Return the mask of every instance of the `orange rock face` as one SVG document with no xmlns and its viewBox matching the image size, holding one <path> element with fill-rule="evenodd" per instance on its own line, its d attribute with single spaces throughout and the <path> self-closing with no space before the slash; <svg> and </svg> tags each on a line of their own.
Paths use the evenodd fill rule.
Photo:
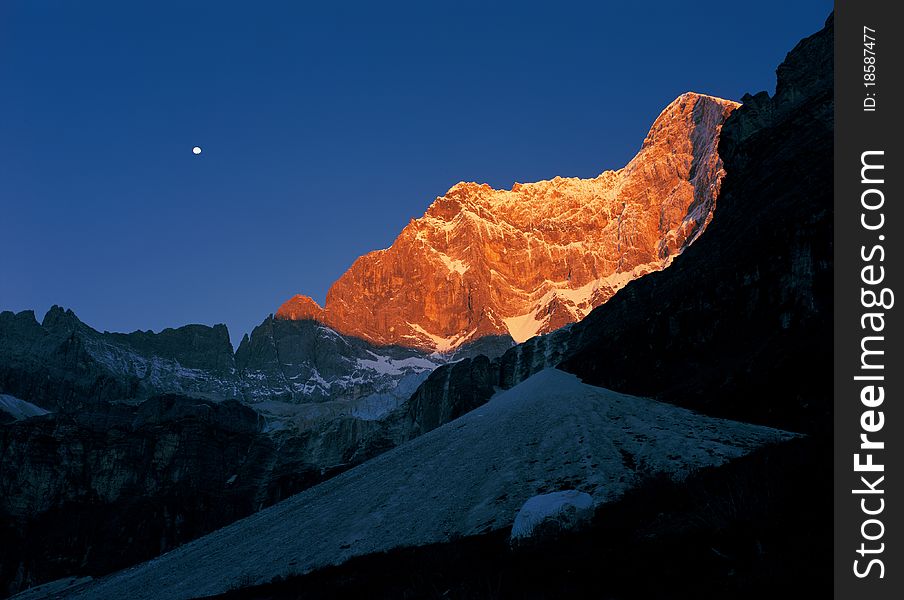
<svg viewBox="0 0 904 600">
<path fill-rule="evenodd" d="M 701 233 L 712 217 L 724 170 L 716 151 L 721 125 L 738 103 L 688 92 L 671 103 L 657 118 L 637 155 L 622 170 L 605 172 L 593 179 L 565 178 L 515 185 L 509 190 L 495 190 L 485 184 L 459 183 L 433 202 L 423 217 L 410 221 L 389 249 L 375 251 L 358 258 L 329 290 L 324 309 L 307 296 L 295 296 L 280 307 L 277 318 L 319 320 L 340 332 L 381 344 L 400 344 L 443 353 L 486 335 L 510 335 L 519 342 L 579 320 L 632 279 L 663 268 Z"/>
</svg>

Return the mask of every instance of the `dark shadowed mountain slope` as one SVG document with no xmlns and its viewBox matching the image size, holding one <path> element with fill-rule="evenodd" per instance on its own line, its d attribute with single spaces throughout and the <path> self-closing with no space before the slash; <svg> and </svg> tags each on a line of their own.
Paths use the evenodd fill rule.
<svg viewBox="0 0 904 600">
<path fill-rule="evenodd" d="M 780 66 L 774 99 L 764 93 L 745 97 L 744 104 L 725 125 L 719 147 L 727 171 L 714 220 L 698 242 L 664 272 L 639 280 L 597 313 L 573 329 L 574 349 L 561 366 L 588 382 L 738 418 L 804 428 L 827 423 L 831 411 L 833 231 L 833 21 L 831 16 L 824 30 L 800 43 Z"/>
<path fill-rule="evenodd" d="M 273 441 L 259 434 L 263 420 L 255 411 L 235 401 L 214 402 L 174 396 L 157 396 L 137 406 L 99 402 L 72 413 L 54 413 L 0 427 L 0 595 L 75 572 L 101 574 L 143 560 L 246 515 L 278 493 L 270 488 L 277 450 Z M 310 485 L 320 479 L 320 469 L 309 469 Z M 296 469 L 298 482 L 302 479 L 301 469 Z"/>
<path fill-rule="evenodd" d="M 597 504 L 613 501 L 650 475 L 663 473 L 678 481 L 699 467 L 723 464 L 765 444 L 791 439 L 795 436 L 775 429 L 708 417 L 672 405 L 616 393 L 581 383 L 575 376 L 549 368 L 497 396 L 480 408 L 302 493 L 146 563 L 106 577 L 83 589 L 67 591 L 70 598 L 183 599 L 227 591 L 232 587 L 270 581 L 272 577 L 304 572 L 358 555 L 509 528 L 523 502 L 537 495 L 564 489 L 581 490 Z M 26 598 L 54 597 L 51 593 L 36 587 Z"/>
<path fill-rule="evenodd" d="M 764 448 L 721 467 L 703 469 L 681 483 L 663 477 L 649 479 L 617 501 L 600 507 L 590 527 L 526 548 L 512 550 L 505 530 L 439 543 L 367 555 L 302 576 L 275 579 L 269 584 L 238 589 L 219 596 L 224 600 L 306 600 L 343 598 L 443 600 L 494 600 L 503 599 L 560 600 L 564 598 L 603 600 L 655 599 L 660 600 L 704 600 L 831 597 L 832 540 L 831 505 L 824 501 L 831 493 L 831 463 L 821 458 L 831 451 L 831 437 L 818 435 Z"/>
</svg>

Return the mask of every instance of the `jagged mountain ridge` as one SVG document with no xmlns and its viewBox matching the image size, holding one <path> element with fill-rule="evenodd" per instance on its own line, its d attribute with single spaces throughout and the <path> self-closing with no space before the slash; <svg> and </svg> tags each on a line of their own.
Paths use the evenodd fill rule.
<svg viewBox="0 0 904 600">
<path fill-rule="evenodd" d="M 50 410 L 77 408 L 81 403 L 103 401 L 138 403 L 156 395 L 170 393 L 213 400 L 236 399 L 256 406 L 266 401 L 294 404 L 360 400 L 370 395 L 393 392 L 403 380 L 408 392 L 447 357 L 433 357 L 413 349 L 397 347 L 378 347 L 358 339 L 343 336 L 316 322 L 267 319 L 242 341 L 237 351 L 233 352 L 226 326 L 189 325 L 156 333 L 137 331 L 130 334 L 99 332 L 80 321 L 73 312 L 54 305 L 39 324 L 32 311 L 0 313 L 0 391 Z M 490 345 L 479 349 L 490 352 Z"/>
<path fill-rule="evenodd" d="M 515 185 L 509 190 L 495 190 L 486 184 L 458 183 L 431 204 L 424 216 L 407 224 L 391 247 L 361 256 L 330 288 L 323 309 L 309 297 L 298 295 L 284 303 L 276 313 L 277 318 L 317 320 L 340 332 L 382 345 L 395 344 L 444 353 L 487 335 L 510 335 L 517 343 L 579 320 L 634 278 L 663 268 L 697 238 L 711 219 L 724 170 L 716 149 L 721 125 L 738 103 L 700 94 L 685 93 L 665 108 L 656 120 L 637 155 L 622 170 L 605 172 L 593 179 L 565 178 Z"/>
<path fill-rule="evenodd" d="M 0 312 L 0 391 L 51 410 L 98 401 L 141 400 L 155 394 L 171 392 L 209 398 L 234 398 L 242 396 L 236 377 L 233 353 L 226 326 L 190 325 L 154 334 L 150 332 L 136 332 L 131 334 L 101 333 L 82 323 L 72 311 L 54 305 L 47 313 L 42 322 L 38 322 L 33 311 Z"/>
</svg>

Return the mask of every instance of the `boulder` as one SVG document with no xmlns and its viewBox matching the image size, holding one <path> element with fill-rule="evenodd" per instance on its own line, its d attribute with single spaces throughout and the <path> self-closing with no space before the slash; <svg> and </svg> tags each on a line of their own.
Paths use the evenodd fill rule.
<svg viewBox="0 0 904 600">
<path fill-rule="evenodd" d="M 514 547 L 529 542 L 555 537 L 566 531 L 574 529 L 589 522 L 593 514 L 593 499 L 589 494 L 575 490 L 567 490 L 534 496 L 527 500 L 517 514 L 511 531 L 510 542 Z"/>
</svg>

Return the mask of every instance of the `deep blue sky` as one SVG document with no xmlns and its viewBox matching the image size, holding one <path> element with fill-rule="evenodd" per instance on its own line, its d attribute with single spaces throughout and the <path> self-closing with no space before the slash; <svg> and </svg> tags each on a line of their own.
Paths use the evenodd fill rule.
<svg viewBox="0 0 904 600">
<path fill-rule="evenodd" d="M 190 323 L 227 323 L 235 342 L 294 292 L 307 293 L 322 302 L 329 286 L 360 253 L 388 246 L 410 218 L 420 216 L 431 201 L 459 180 L 486 182 L 498 188 L 559 175 L 589 177 L 627 163 L 662 107 L 688 89 L 738 100 L 746 91 L 774 90 L 774 68 L 799 39 L 818 30 L 831 9 L 831 1 L 690 2 L 478 3 L 422 1 L 403 6 L 386 1 L 318 7 L 302 2 L 2 0 L 0 12 L 0 310 L 36 309 L 39 319 L 52 303 L 72 308 L 87 323 L 102 330 L 158 329 Z"/>
</svg>

